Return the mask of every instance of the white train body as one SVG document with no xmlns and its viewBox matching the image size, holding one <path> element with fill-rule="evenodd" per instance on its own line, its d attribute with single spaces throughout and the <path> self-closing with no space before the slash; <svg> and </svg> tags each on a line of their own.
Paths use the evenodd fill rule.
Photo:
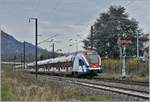
<svg viewBox="0 0 150 102">
<path fill-rule="evenodd" d="M 101 70 L 101 61 L 100 57 L 96 52 L 92 51 L 82 51 L 84 52 L 80 52 L 74 55 L 64 56 L 51 59 L 42 60 L 37 62 L 38 66 L 38 73 L 42 72 L 43 73 L 47 73 L 51 72 L 56 73 L 61 73 L 59 74 L 63 73 L 68 74 L 81 73 L 100 72 L 101 72 L 102 68 Z M 35 72 L 35 62 L 33 62 L 28 64 L 27 63 L 27 68 L 26 70 L 28 71 Z"/>
</svg>

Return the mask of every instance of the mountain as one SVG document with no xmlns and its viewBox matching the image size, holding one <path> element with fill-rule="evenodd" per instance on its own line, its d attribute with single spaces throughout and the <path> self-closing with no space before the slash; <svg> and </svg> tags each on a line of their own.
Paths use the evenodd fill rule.
<svg viewBox="0 0 150 102">
<path fill-rule="evenodd" d="M 17 40 L 12 36 L 3 31 L 1 31 L 1 57 L 2 61 L 14 60 L 13 59 L 15 58 L 17 60 L 21 60 L 23 57 L 23 48 L 24 42 L 21 42 Z M 25 41 L 26 59 L 28 61 L 33 61 L 35 57 L 35 46 L 33 44 L 26 42 Z M 40 56 L 42 52 L 43 53 L 44 53 L 46 57 L 50 56 L 50 54 L 46 49 L 38 48 L 38 56 Z"/>
</svg>

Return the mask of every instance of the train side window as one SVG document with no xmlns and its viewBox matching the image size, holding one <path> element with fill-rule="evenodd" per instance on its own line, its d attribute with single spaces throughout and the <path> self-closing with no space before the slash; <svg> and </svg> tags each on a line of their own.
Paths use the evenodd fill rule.
<svg viewBox="0 0 150 102">
<path fill-rule="evenodd" d="M 84 62 L 83 61 L 79 59 L 79 66 L 83 66 L 84 64 Z"/>
</svg>

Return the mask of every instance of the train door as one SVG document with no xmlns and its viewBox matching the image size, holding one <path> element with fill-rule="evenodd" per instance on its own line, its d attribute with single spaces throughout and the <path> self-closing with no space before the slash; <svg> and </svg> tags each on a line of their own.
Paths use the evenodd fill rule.
<svg viewBox="0 0 150 102">
<path fill-rule="evenodd" d="M 75 72 L 78 72 L 79 66 L 79 60 L 78 56 L 76 56 L 73 63 L 73 70 L 71 71 Z"/>
<path fill-rule="evenodd" d="M 82 59 L 79 59 L 79 63 L 80 69 L 79 67 L 80 70 L 78 71 L 85 73 L 89 72 L 88 71 L 87 65 L 85 63 Z"/>
<path fill-rule="evenodd" d="M 79 72 L 86 72 L 86 71 L 85 62 L 84 64 L 83 60 L 79 59 Z"/>
</svg>

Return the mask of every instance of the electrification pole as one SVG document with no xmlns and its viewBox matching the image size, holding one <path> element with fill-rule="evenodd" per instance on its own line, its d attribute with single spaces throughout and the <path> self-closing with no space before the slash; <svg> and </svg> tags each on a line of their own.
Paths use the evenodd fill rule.
<svg viewBox="0 0 150 102">
<path fill-rule="evenodd" d="M 21 51 L 20 59 L 21 65 L 22 70 L 23 69 L 22 64 L 22 53 Z"/>
<path fill-rule="evenodd" d="M 118 38 L 118 42 L 120 54 L 120 64 L 119 68 L 120 66 L 120 72 L 122 76 L 122 47 L 120 42 L 121 40 L 120 35 Z"/>
<path fill-rule="evenodd" d="M 25 40 L 23 46 L 24 44 L 24 70 L 25 68 Z"/>
<path fill-rule="evenodd" d="M 93 50 L 93 26 L 91 26 L 91 50 Z"/>
<path fill-rule="evenodd" d="M 76 54 L 78 51 L 78 40 L 76 38 L 75 42 L 76 40 Z"/>
<path fill-rule="evenodd" d="M 52 45 L 52 58 L 56 57 L 54 55 L 54 42 Z M 52 65 L 52 66 L 54 70 L 54 62 Z"/>
<path fill-rule="evenodd" d="M 136 32 L 137 34 L 137 57 L 139 60 L 139 37 L 138 32 Z"/>
<path fill-rule="evenodd" d="M 52 57 L 55 58 L 54 51 L 54 44 L 53 42 L 52 49 Z"/>
<path fill-rule="evenodd" d="M 38 68 L 37 63 L 37 42 L 38 38 L 37 40 L 38 32 L 38 18 L 30 18 L 29 21 L 30 23 L 30 20 L 35 20 L 35 47 L 36 45 L 35 50 L 35 58 L 36 70 L 36 80 L 38 76 L 37 75 Z"/>
<path fill-rule="evenodd" d="M 13 71 L 14 71 L 15 64 L 16 62 L 15 63 L 16 58 L 16 54 L 13 59 L 14 60 L 14 64 Z"/>
</svg>

